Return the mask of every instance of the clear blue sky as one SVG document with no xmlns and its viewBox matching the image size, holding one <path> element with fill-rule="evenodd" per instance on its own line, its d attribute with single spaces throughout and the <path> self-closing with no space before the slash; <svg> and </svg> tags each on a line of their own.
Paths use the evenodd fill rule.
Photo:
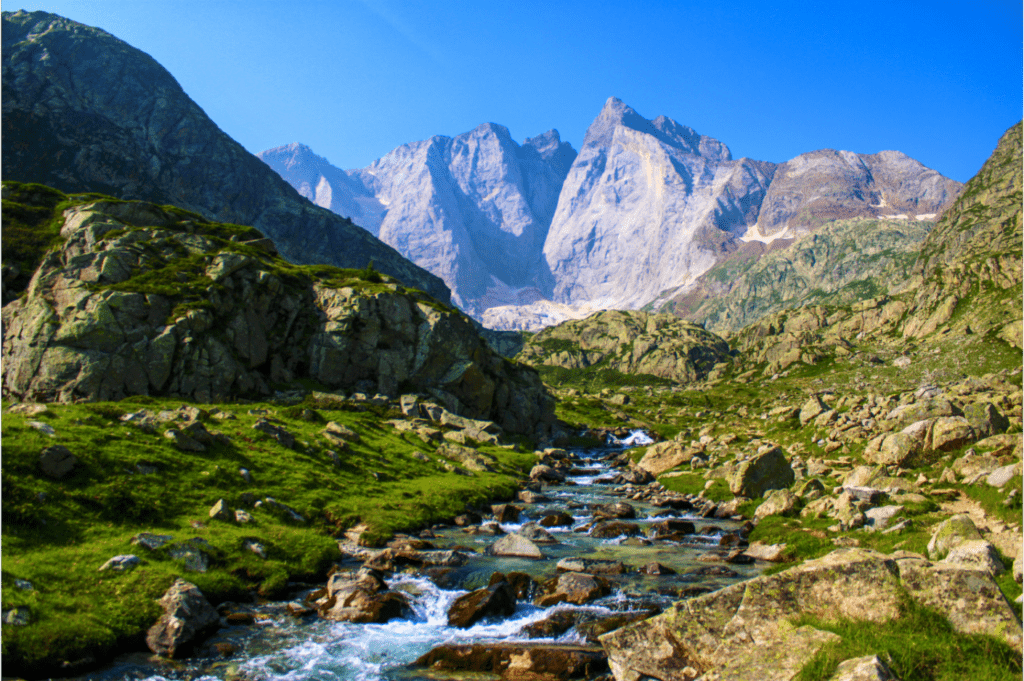
<svg viewBox="0 0 1024 681">
<path fill-rule="evenodd" d="M 362 167 L 399 145 L 437 135 L 457 135 L 487 121 L 506 125 L 518 141 L 555 127 L 576 149 L 607 96 L 617 96 L 648 118 L 665 115 L 727 144 L 735 156 L 780 162 L 814 149 L 831 148 L 867 153 L 896 148 L 957 181 L 966 181 L 980 168 L 1003 131 L 1022 117 L 1022 5 L 1021 0 L 809 2 L 714 0 L 659 2 L 578 0 L 419 0 L 6 0 L 3 10 L 47 10 L 106 30 L 157 59 L 223 130 L 253 153 L 297 140 L 342 168 Z"/>
</svg>

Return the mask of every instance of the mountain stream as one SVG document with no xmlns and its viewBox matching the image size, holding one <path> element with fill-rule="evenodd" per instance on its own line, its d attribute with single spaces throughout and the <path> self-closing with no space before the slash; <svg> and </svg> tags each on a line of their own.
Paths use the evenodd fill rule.
<svg viewBox="0 0 1024 681">
<path fill-rule="evenodd" d="M 697 559 L 718 546 L 723 535 L 735 533 L 741 523 L 624 499 L 622 486 L 608 483 L 616 472 L 607 461 L 626 448 L 651 443 L 646 434 L 638 430 L 629 437 L 600 448 L 571 450 L 575 460 L 565 484 L 544 485 L 542 493 L 546 500 L 530 504 L 516 503 L 523 511 L 515 523 L 501 523 L 503 533 L 515 533 L 527 523 L 564 510 L 573 516 L 573 527 L 546 527 L 557 542 L 540 544 L 545 559 L 493 556 L 485 551 L 501 536 L 453 526 L 435 528 L 429 541 L 437 549 L 460 548 L 471 557 L 463 565 L 438 571 L 394 572 L 386 579 L 389 589 L 404 593 L 412 608 L 406 617 L 381 624 L 355 624 L 312 617 L 298 618 L 289 614 L 284 603 L 266 605 L 255 625 L 226 627 L 217 634 L 217 640 L 230 642 L 236 651 L 224 660 L 169 662 L 155 668 L 147 655 L 126 656 L 98 677 L 175 681 L 187 679 L 254 681 L 271 680 L 403 681 L 425 678 L 453 678 L 458 675 L 438 676 L 435 670 L 410 668 L 412 662 L 438 645 L 522 641 L 585 644 L 585 637 L 575 625 L 557 636 L 543 637 L 526 629 L 562 612 L 578 623 L 619 615 L 662 610 L 683 595 L 697 595 L 756 575 L 759 569 L 751 564 L 726 565 Z M 539 582 L 557 576 L 556 563 L 567 557 L 623 562 L 626 574 L 607 576 L 614 587 L 608 595 L 580 605 L 563 602 L 544 609 L 525 599 L 518 601 L 514 614 L 504 619 L 485 619 L 467 628 L 448 626 L 448 609 L 460 595 L 487 585 L 492 573 L 524 572 Z M 637 511 L 632 519 L 646 535 L 651 525 L 670 517 L 692 521 L 696 531 L 680 541 L 649 540 L 641 537 L 595 538 L 577 528 L 594 520 L 587 508 L 626 501 Z M 645 575 L 637 569 L 656 561 L 676 574 Z M 358 567 L 359 563 L 349 559 L 344 567 Z M 296 594 L 296 601 L 311 591 Z"/>
</svg>

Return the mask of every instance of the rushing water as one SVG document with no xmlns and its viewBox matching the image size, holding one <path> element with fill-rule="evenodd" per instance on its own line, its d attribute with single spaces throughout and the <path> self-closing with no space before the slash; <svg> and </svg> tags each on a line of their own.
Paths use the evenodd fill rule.
<svg viewBox="0 0 1024 681">
<path fill-rule="evenodd" d="M 410 617 L 381 624 L 358 624 L 296 619 L 283 611 L 250 627 L 234 627 L 220 631 L 219 639 L 231 642 L 240 650 L 228 659 L 200 666 L 170 662 L 157 672 L 149 663 L 135 665 L 127 658 L 103 677 L 174 681 L 184 679 L 390 681 L 426 678 L 422 670 L 410 670 L 408 664 L 439 644 L 526 640 L 577 643 L 584 641 L 574 628 L 555 639 L 527 639 L 522 628 L 548 617 L 558 610 L 577 610 L 596 616 L 664 607 L 676 600 L 681 589 L 709 590 L 756 575 L 754 566 L 730 566 L 717 575 L 696 557 L 717 545 L 722 533 L 736 528 L 737 523 L 669 511 L 672 515 L 693 521 L 698 532 L 684 544 L 658 541 L 647 546 L 633 538 L 597 539 L 568 528 L 547 528 L 559 543 L 540 545 L 546 560 L 489 556 L 483 552 L 499 537 L 487 534 L 470 534 L 456 527 L 435 530 L 436 538 L 430 540 L 439 550 L 460 547 L 472 549 L 470 561 L 433 581 L 422 574 L 395 574 L 388 579 L 389 587 L 406 593 L 413 609 Z M 485 621 L 465 629 L 447 626 L 447 612 L 456 597 L 487 584 L 492 572 L 526 572 L 539 581 L 556 575 L 557 560 L 567 557 L 619 560 L 634 570 L 613 580 L 617 586 L 610 595 L 584 605 L 561 604 L 545 609 L 521 601 L 513 615 L 500 621 Z M 569 511 L 577 526 L 593 520 L 586 507 L 623 500 L 603 480 L 615 474 L 604 459 L 621 449 L 651 443 L 641 430 L 624 440 L 612 442 L 608 447 L 575 451 L 579 457 L 568 485 L 545 486 L 546 502 L 526 505 L 519 523 L 500 525 L 505 532 L 515 532 L 526 522 L 537 521 L 552 512 Z M 637 518 L 628 521 L 644 526 L 662 519 L 667 510 L 627 500 L 637 510 Z M 666 576 L 644 576 L 634 569 L 654 561 L 674 569 L 679 574 Z"/>
</svg>

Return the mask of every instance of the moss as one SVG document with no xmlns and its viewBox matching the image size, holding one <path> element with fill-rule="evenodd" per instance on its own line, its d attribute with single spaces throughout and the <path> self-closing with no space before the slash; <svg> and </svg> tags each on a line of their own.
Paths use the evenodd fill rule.
<svg viewBox="0 0 1024 681">
<path fill-rule="evenodd" d="M 380 543 L 398 531 L 409 531 L 454 517 L 468 506 L 512 497 L 533 462 L 532 449 L 523 453 L 489 445 L 479 450 L 494 459 L 496 472 L 467 477 L 445 472 L 437 463 L 412 457 L 415 450 L 436 458 L 433 447 L 384 423 L 393 412 L 353 411 L 321 405 L 318 417 L 307 421 L 302 409 L 269 403 L 198 406 L 232 413 L 235 420 L 205 420 L 206 427 L 226 433 L 231 442 L 209 445 L 204 453 L 179 452 L 162 433 L 167 424 L 149 434 L 118 419 L 143 407 L 153 412 L 178 409 L 181 400 L 140 397 L 117 402 L 50 406 L 46 413 L 30 417 L 5 413 L 2 436 L 3 587 L 20 578 L 32 582 L 36 590 L 2 589 L 3 609 L 27 605 L 33 613 L 30 627 L 5 628 L 2 644 L 6 670 L 46 669 L 43 660 L 74 660 L 89 655 L 102 659 L 136 642 L 156 617 L 155 601 L 177 576 L 195 582 L 213 602 L 242 598 L 252 589 L 268 597 L 281 597 L 289 581 L 321 579 L 339 555 L 334 534 L 360 522 L 370 523 L 368 539 Z M 189 573 L 164 550 L 151 551 L 129 544 L 139 531 L 173 535 L 178 542 L 199 536 L 209 542 L 212 564 L 208 573 Z M 61 482 L 47 478 L 38 468 L 39 450 L 56 443 L 68 447 L 79 460 L 73 473 Z M 251 428 L 258 417 L 248 410 L 266 410 L 294 435 L 300 444 L 290 450 Z M 251 513 L 257 522 L 247 526 L 210 520 L 207 509 L 219 499 Z M 341 422 L 359 434 L 360 440 L 340 449 L 323 438 L 320 431 L 327 420 Z M 133 552 L 143 560 L 141 566 L 126 574 L 97 573 L 97 568 L 113 555 Z M 253 500 L 271 497 L 299 512 L 308 522 L 298 523 L 265 507 L 253 508 Z M 268 550 L 264 560 L 242 548 L 246 537 L 256 537 Z M 57 431 L 55 440 L 28 426 L 27 420 L 44 420 Z M 251 485 L 239 473 L 240 467 L 251 471 Z"/>
</svg>

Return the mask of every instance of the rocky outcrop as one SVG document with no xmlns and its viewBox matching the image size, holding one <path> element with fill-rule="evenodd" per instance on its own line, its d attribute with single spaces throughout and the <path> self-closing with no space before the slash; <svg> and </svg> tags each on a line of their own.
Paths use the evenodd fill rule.
<svg viewBox="0 0 1024 681">
<path fill-rule="evenodd" d="M 164 613 L 160 618 L 149 630 L 146 636 L 146 643 L 150 650 L 157 654 L 174 657 L 186 651 L 199 641 L 203 635 L 219 627 L 220 617 L 197 586 L 178 578 L 159 601 Z"/>
<path fill-rule="evenodd" d="M 807 625 L 797 627 L 789 622 L 805 615 L 831 621 L 838 618 L 872 622 L 880 626 L 900 616 L 903 599 L 909 598 L 924 606 L 942 609 L 957 632 L 990 634 L 1021 650 L 1021 624 L 996 583 L 988 573 L 945 564 L 933 564 L 914 554 L 885 555 L 863 549 L 840 549 L 826 556 L 775 575 L 761 577 L 674 605 L 662 614 L 600 637 L 616 680 L 633 681 L 643 678 L 694 678 L 701 675 L 732 679 L 758 681 L 789 679 L 826 644 L 839 640 L 839 635 Z"/>
<path fill-rule="evenodd" d="M 284 258 L 300 263 L 326 263 L 344 267 L 365 267 L 371 260 L 376 268 L 447 303 L 449 292 L 439 278 L 405 260 L 397 252 L 351 222 L 306 201 L 280 177 L 218 128 L 154 59 L 105 32 L 44 12 L 3 12 L 2 126 L 4 179 L 39 183 L 70 192 L 97 192 L 125 199 L 139 199 L 182 207 L 221 222 L 252 225 L 274 241 Z"/>
<path fill-rule="evenodd" d="M 907 321 L 901 328 L 903 337 L 923 338 L 956 319 L 958 328 L 969 328 L 973 333 L 993 331 L 1017 347 L 1021 347 L 1021 309 L 1018 291 L 1024 277 L 1021 264 L 1023 175 L 1022 124 L 1018 123 L 1003 134 L 993 153 L 976 176 L 970 180 L 953 206 L 944 214 L 923 245 L 915 267 L 915 274 L 923 280 L 914 297 Z"/>
<path fill-rule="evenodd" d="M 572 369 L 610 369 L 624 373 L 648 374 L 681 382 L 690 382 L 703 379 L 716 364 L 728 358 L 729 349 L 724 340 L 695 325 L 665 314 L 653 315 L 643 312 L 604 311 L 583 320 L 566 322 L 538 333 L 527 341 L 517 359 L 535 365 L 557 366 Z"/>
<path fill-rule="evenodd" d="M 663 116 L 649 121 L 615 97 L 609 99 L 587 132 L 582 148 L 566 179 L 544 250 L 544 258 L 555 280 L 554 301 L 603 307 L 634 308 L 645 304 L 663 290 L 686 283 L 713 265 L 724 253 L 733 249 L 732 240 L 755 222 L 775 165 L 744 159 L 734 162 L 726 145 Z"/>
<path fill-rule="evenodd" d="M 24 296 L 3 308 L 4 342 L 3 395 L 42 401 L 115 400 L 132 394 L 176 395 L 206 403 L 234 396 L 269 395 L 270 385 L 308 377 L 332 389 L 374 391 L 397 397 L 400 392 L 428 393 L 452 413 L 493 422 L 507 431 L 538 436 L 551 429 L 553 403 L 533 370 L 499 356 L 480 338 L 470 320 L 421 293 L 403 287 L 374 271 L 295 266 L 272 254 L 263 235 L 251 228 L 207 222 L 198 215 L 145 203 L 91 198 L 73 201 L 54 217 L 62 221 L 62 246 L 46 256 Z M 18 194 L 18 186 L 6 185 L 5 198 Z"/>
<path fill-rule="evenodd" d="M 539 257 L 568 168 L 576 152 L 553 130 L 517 145 L 504 126 L 489 123 L 454 138 L 440 136 L 401 146 L 362 170 L 340 171 L 304 146 L 294 144 L 261 152 L 260 157 L 301 193 L 322 206 L 346 216 L 392 246 L 409 259 L 441 277 L 452 290 L 455 302 L 468 312 L 479 315 L 488 307 L 508 303 L 531 302 L 541 297 L 546 275 Z"/>
</svg>

